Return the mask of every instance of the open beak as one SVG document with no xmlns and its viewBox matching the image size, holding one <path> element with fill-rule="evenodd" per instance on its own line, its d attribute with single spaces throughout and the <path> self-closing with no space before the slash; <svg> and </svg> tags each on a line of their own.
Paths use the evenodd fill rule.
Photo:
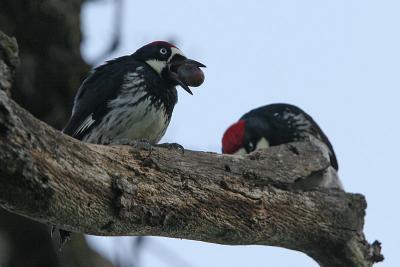
<svg viewBox="0 0 400 267">
<path fill-rule="evenodd" d="M 179 67 L 183 66 L 184 65 L 191 65 L 191 67 L 194 67 L 198 68 L 202 67 L 206 67 L 205 65 L 201 63 L 191 59 L 188 59 L 183 56 L 179 55 L 175 55 L 171 60 L 169 64 L 169 75 L 171 79 L 179 85 L 186 91 L 190 94 L 193 95 L 193 94 L 189 87 L 192 84 L 187 84 L 183 79 L 179 77 L 178 72 Z"/>
</svg>

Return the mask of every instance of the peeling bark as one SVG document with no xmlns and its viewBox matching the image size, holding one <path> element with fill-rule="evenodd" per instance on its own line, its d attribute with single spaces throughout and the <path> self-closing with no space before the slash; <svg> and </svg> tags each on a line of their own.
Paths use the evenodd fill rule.
<svg viewBox="0 0 400 267">
<path fill-rule="evenodd" d="M 157 148 L 150 151 L 140 150 L 127 146 L 103 146 L 83 143 L 64 135 L 36 119 L 0 91 L 0 206 L 17 213 L 41 222 L 55 224 L 67 230 L 97 235 L 147 235 L 173 237 L 223 244 L 237 245 L 252 244 L 277 246 L 302 251 L 313 258 L 323 266 L 372 266 L 373 262 L 381 260 L 379 245 L 369 245 L 363 234 L 363 230 L 366 202 L 362 195 L 332 190 L 317 190 L 304 192 L 291 189 L 293 184 L 327 168 L 329 164 L 318 149 L 310 143 L 296 143 L 275 147 L 242 157 L 224 155 L 186 150 L 184 154 L 179 151 Z"/>
</svg>

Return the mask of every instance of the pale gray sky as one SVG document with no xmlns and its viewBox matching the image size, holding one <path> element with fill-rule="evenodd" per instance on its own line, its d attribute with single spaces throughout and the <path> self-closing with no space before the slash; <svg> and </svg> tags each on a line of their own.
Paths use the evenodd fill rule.
<svg viewBox="0 0 400 267">
<path fill-rule="evenodd" d="M 207 65 L 205 83 L 199 88 L 195 88 L 193 97 L 179 88 L 179 100 L 164 140 L 177 142 L 190 149 L 220 152 L 220 140 L 225 128 L 250 109 L 273 102 L 288 102 L 299 106 L 308 112 L 319 123 L 334 145 L 339 160 L 341 177 L 347 191 L 365 194 L 368 202 L 365 230 L 369 242 L 378 239 L 383 243 L 383 252 L 387 260 L 378 266 L 400 266 L 399 248 L 398 244 L 400 217 L 397 207 L 400 203 L 400 180 L 396 169 L 400 164 L 399 126 L 400 72 L 400 1 L 339 0 L 333 1 L 288 1 L 220 1 L 214 0 L 192 1 L 143 1 L 125 0 L 122 46 L 111 57 L 133 53 L 139 47 L 151 41 L 176 38 L 178 45 L 186 55 Z M 271 247 L 249 246 L 230 247 L 190 241 L 163 239 L 153 241 L 167 246 L 195 266 L 317 266 L 312 260 L 300 253 Z M 82 48 L 87 61 L 93 60 L 109 45 L 113 23 L 112 0 L 87 4 L 83 14 L 83 28 L 85 39 Z M 102 238 L 90 239 L 97 248 L 111 255 L 116 252 L 109 247 L 120 241 L 106 241 Z M 149 252 L 144 252 L 143 266 L 171 266 L 157 259 Z"/>
</svg>

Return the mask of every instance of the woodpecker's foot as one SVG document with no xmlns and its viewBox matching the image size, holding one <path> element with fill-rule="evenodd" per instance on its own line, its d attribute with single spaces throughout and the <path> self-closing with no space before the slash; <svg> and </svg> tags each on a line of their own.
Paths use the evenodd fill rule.
<svg viewBox="0 0 400 267">
<path fill-rule="evenodd" d="M 181 154 L 184 154 L 184 147 L 181 145 L 177 143 L 161 143 L 163 144 L 158 144 L 154 146 L 163 148 L 179 150 L 183 153 Z"/>
<path fill-rule="evenodd" d="M 135 140 L 125 139 L 118 139 L 116 140 L 109 140 L 111 141 L 107 142 L 107 145 L 128 145 L 133 147 L 138 150 L 143 150 L 150 151 L 151 153 L 152 147 L 152 146 L 148 140 L 144 139 Z"/>
<path fill-rule="evenodd" d="M 71 239 L 71 232 L 60 229 L 58 229 L 60 238 L 59 249 L 61 250 L 64 245 Z M 56 230 L 56 226 L 53 225 L 51 229 L 51 237 L 53 237 L 54 233 Z"/>
<path fill-rule="evenodd" d="M 139 150 L 143 150 L 148 151 L 151 153 L 152 149 L 152 146 L 148 140 L 144 139 L 140 139 L 138 140 L 132 141 L 130 145 Z"/>
</svg>

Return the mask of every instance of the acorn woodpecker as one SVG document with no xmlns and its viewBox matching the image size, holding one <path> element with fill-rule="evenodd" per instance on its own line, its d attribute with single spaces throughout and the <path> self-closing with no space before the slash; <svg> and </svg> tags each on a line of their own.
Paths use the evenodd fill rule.
<svg viewBox="0 0 400 267">
<path fill-rule="evenodd" d="M 170 121 L 174 107 L 177 102 L 177 92 L 175 86 L 179 85 L 189 93 L 193 94 L 188 86 L 199 86 L 205 78 L 199 67 L 206 67 L 197 61 L 186 58 L 176 46 L 164 41 L 156 41 L 144 46 L 131 55 L 117 58 L 95 68 L 82 84 L 75 98 L 72 116 L 62 132 L 85 142 L 100 144 L 108 144 L 117 143 L 122 140 L 138 140 L 145 139 L 151 144 L 156 144 L 163 136 Z"/>
<path fill-rule="evenodd" d="M 79 89 L 75 98 L 71 118 L 62 132 L 85 142 L 100 144 L 130 144 L 136 141 L 144 140 L 151 144 L 156 144 L 163 136 L 170 121 L 174 107 L 177 102 L 177 92 L 175 86 L 180 85 L 183 89 L 192 94 L 189 86 L 200 86 L 204 80 L 204 74 L 199 67 L 205 67 L 202 63 L 186 58 L 182 52 L 175 46 L 167 42 L 161 41 L 156 41 L 142 47 L 132 54 L 114 59 L 94 69 L 84 81 Z M 59 229 L 61 245 L 69 239 L 71 232 Z M 53 226 L 52 233 L 55 229 Z"/>
<path fill-rule="evenodd" d="M 288 143 L 300 141 L 310 141 L 319 147 L 329 161 L 331 165 L 323 174 L 315 175 L 297 183 L 296 187 L 300 189 L 308 189 L 316 187 L 343 189 L 342 184 L 337 174 L 338 168 L 338 164 L 335 153 L 331 144 L 327 137 L 312 117 L 298 107 L 288 104 L 279 103 L 264 106 L 254 109 L 245 114 L 235 123 L 228 128 L 225 132 L 222 139 L 222 152 L 226 154 L 236 154 L 241 155 L 249 153 L 255 150 Z"/>
</svg>

